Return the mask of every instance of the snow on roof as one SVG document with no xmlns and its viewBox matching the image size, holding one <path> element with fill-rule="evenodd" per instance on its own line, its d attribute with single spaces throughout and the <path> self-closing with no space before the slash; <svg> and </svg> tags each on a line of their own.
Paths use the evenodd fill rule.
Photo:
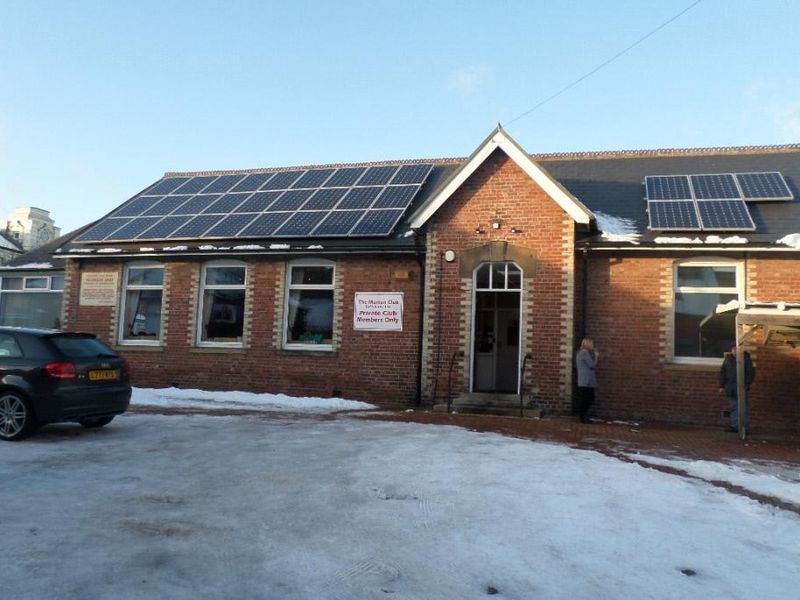
<svg viewBox="0 0 800 600">
<path fill-rule="evenodd" d="M 785 236 L 782 238 L 777 240 L 777 244 L 783 244 L 792 247 L 796 249 L 800 249 L 800 233 L 794 233 Z"/>
<path fill-rule="evenodd" d="M 33 270 L 54 269 L 54 264 L 47 262 L 42 262 L 38 263 L 28 263 L 19 265 L 9 266 L 5 265 L 1 268 L 6 269 L 29 270 Z"/>
<path fill-rule="evenodd" d="M 264 248 L 263 246 L 255 244 L 250 244 L 252 245 L 241 245 L 235 246 L 234 245 L 233 250 L 263 250 Z"/>
<path fill-rule="evenodd" d="M 290 249 L 290 245 L 288 244 L 281 244 L 275 243 L 277 244 L 270 244 L 269 249 L 274 249 L 272 250 L 279 249 Z"/>
<path fill-rule="evenodd" d="M 659 236 L 654 239 L 655 244 L 702 244 L 703 242 L 700 238 L 678 237 L 663 236 Z"/>
<path fill-rule="evenodd" d="M 602 239 L 617 242 L 627 242 L 638 245 L 641 234 L 637 233 L 636 223 L 631 219 L 613 216 L 596 210 L 594 214 L 598 229 L 602 232 Z"/>
<path fill-rule="evenodd" d="M 20 250 L 19 246 L 14 243 L 10 240 L 5 237 L 4 235 L 0 234 L 0 248 L 13 250 L 18 251 Z"/>
<path fill-rule="evenodd" d="M 177 252 L 184 251 L 188 250 L 188 246 L 182 245 L 178 245 L 180 246 L 164 247 L 163 250 L 166 251 L 170 251 Z"/>
<path fill-rule="evenodd" d="M 693 238 L 685 237 L 659 236 L 654 239 L 655 244 L 742 244 L 746 244 L 750 241 L 746 238 L 738 236 L 731 236 L 723 238 L 716 235 L 707 235 L 704 241 L 698 237 Z"/>
<path fill-rule="evenodd" d="M 731 236 L 723 238 L 719 236 L 715 235 L 706 236 L 705 243 L 708 244 L 744 244 L 748 243 L 748 239 L 743 237 L 737 236 Z"/>
<path fill-rule="evenodd" d="M 97 249 L 97 253 L 107 254 L 118 253 L 122 252 L 122 249 L 116 248 L 102 248 L 98 250 Z"/>
</svg>

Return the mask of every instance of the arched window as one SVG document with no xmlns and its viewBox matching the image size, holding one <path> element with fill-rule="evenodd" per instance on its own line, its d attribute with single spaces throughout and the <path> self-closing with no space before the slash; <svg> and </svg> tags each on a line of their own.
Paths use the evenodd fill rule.
<svg viewBox="0 0 800 600">
<path fill-rule="evenodd" d="M 206 264 L 202 267 L 197 340 L 199 346 L 241 346 L 243 338 L 246 285 L 246 265 L 239 261 L 214 261 Z"/>
<path fill-rule="evenodd" d="M 522 272 L 514 263 L 507 262 L 503 263 L 494 263 L 484 263 L 477 268 L 475 274 L 475 287 L 476 291 L 512 291 L 521 289 Z"/>
</svg>

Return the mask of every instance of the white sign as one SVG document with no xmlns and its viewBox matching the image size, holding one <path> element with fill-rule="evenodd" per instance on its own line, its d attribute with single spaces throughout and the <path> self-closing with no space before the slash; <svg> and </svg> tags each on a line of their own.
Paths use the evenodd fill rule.
<svg viewBox="0 0 800 600">
<path fill-rule="evenodd" d="M 87 306 L 113 306 L 117 303 L 118 272 L 83 272 L 81 275 L 81 284 L 79 300 L 80 305 Z"/>
<path fill-rule="evenodd" d="M 354 304 L 354 329 L 370 331 L 402 331 L 403 325 L 403 292 L 356 292 Z"/>
</svg>

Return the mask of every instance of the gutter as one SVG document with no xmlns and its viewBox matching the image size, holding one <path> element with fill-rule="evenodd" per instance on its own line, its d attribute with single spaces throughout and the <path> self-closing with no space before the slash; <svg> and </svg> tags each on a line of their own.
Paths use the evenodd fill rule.
<svg viewBox="0 0 800 600">
<path fill-rule="evenodd" d="M 712 246 L 704 244 L 698 244 L 687 246 L 671 246 L 667 245 L 649 246 L 583 246 L 590 251 L 631 251 L 640 252 L 644 251 L 651 252 L 669 251 L 702 252 L 740 252 L 747 251 L 770 252 L 782 253 L 789 252 L 799 253 L 800 249 L 789 247 L 783 248 L 779 248 L 772 246 L 753 246 L 744 244 L 732 246 Z"/>
<path fill-rule="evenodd" d="M 67 253 L 59 254 L 60 257 L 78 260 L 92 259 L 126 258 L 181 257 L 211 257 L 218 258 L 222 256 L 258 256 L 281 257 L 298 254 L 329 255 L 356 254 L 364 254 L 373 255 L 377 253 L 386 254 L 418 255 L 421 250 L 417 247 L 412 247 L 388 250 L 377 247 L 366 247 L 357 249 L 315 249 L 299 248 L 295 249 L 291 248 L 270 251 L 222 250 L 188 251 L 125 252 L 83 253 Z"/>
</svg>

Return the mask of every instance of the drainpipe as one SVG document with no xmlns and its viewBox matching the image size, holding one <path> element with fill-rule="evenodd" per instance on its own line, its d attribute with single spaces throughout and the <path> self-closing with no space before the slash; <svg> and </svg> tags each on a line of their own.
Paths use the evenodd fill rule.
<svg viewBox="0 0 800 600">
<path fill-rule="evenodd" d="M 588 249 L 584 247 L 581 251 L 583 264 L 581 302 L 582 306 L 581 323 L 581 333 L 580 338 L 583 339 L 587 333 L 588 290 Z"/>
<path fill-rule="evenodd" d="M 416 406 L 419 407 L 422 403 L 422 384 L 424 327 L 425 305 L 426 272 L 425 263 L 426 259 L 424 253 L 415 255 L 420 268 L 419 293 L 418 324 L 418 348 L 416 382 Z"/>
</svg>

